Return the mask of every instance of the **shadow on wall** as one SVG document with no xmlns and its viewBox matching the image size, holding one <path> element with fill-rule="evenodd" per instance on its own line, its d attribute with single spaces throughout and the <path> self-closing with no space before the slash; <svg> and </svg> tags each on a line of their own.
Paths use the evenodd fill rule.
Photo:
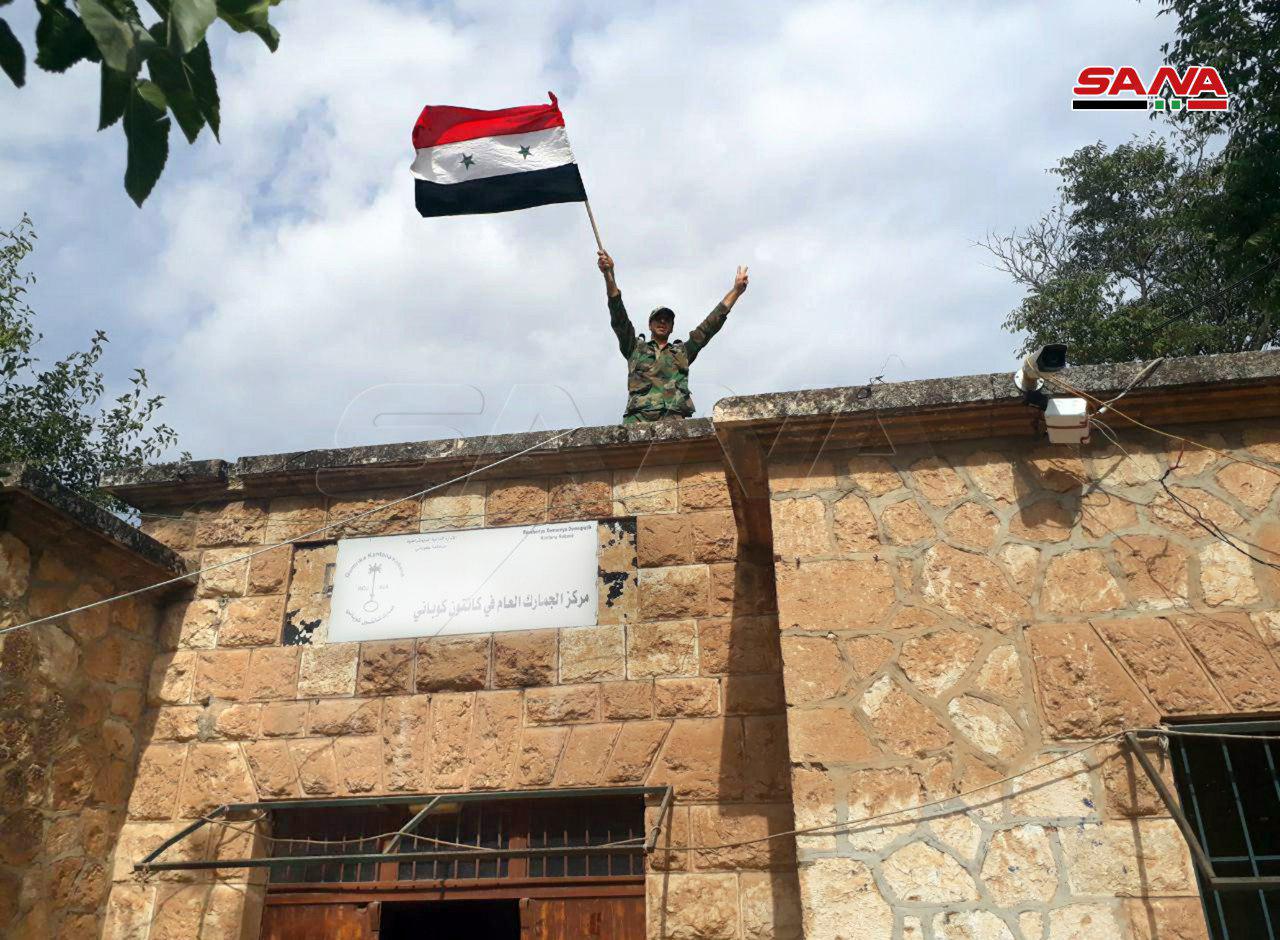
<svg viewBox="0 0 1280 940">
<path fill-rule="evenodd" d="M 658 898 L 650 898 L 648 916 L 653 937 L 690 927 L 690 918 L 709 929 L 735 930 L 740 915 L 744 930 L 753 936 L 801 937 L 801 915 L 794 836 L 734 845 L 793 830 L 794 825 L 774 572 L 771 554 L 744 547 L 740 532 L 737 546 L 731 577 L 712 585 L 728 615 L 698 622 L 701 673 L 724 676 L 722 717 L 682 722 L 687 733 L 708 735 L 707 747 L 718 746 L 719 752 L 708 788 L 682 799 L 680 782 L 676 782 L 676 799 L 650 864 L 650 874 L 662 872 Z"/>
<path fill-rule="evenodd" d="M 0 778 L 6 798 L 0 812 L 0 937 L 86 936 L 100 924 L 111 884 L 112 854 L 120 838 L 137 756 L 145 743 L 134 738 L 144 707 L 148 668 L 155 651 L 156 608 L 150 598 L 141 598 L 13 632 L 0 639 Z M 121 546 L 105 546 L 100 536 L 72 526 L 48 509 L 33 511 L 25 504 L 3 506 L 6 530 L 0 532 L 0 621 L 13 623 L 67 609 L 144 585 L 166 574 L 163 569 L 142 564 Z"/>
</svg>

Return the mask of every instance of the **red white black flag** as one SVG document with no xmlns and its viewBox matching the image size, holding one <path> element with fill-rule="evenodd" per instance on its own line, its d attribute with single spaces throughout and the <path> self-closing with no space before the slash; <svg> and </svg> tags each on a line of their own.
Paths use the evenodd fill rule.
<svg viewBox="0 0 1280 940">
<path fill-rule="evenodd" d="M 563 117 L 553 94 L 549 104 L 488 111 L 448 106 L 426 106 L 412 130 L 416 157 L 411 168 L 415 181 L 415 202 L 419 213 L 425 217 L 510 211 L 546 204 L 586 200 L 585 190 L 566 135 Z"/>
</svg>

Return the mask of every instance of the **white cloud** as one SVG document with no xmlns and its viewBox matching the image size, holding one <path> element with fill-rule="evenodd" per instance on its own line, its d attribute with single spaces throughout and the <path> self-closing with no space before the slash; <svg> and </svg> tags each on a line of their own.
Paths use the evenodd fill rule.
<svg viewBox="0 0 1280 940">
<path fill-rule="evenodd" d="M 1068 6 L 798 2 L 786 6 L 654 3 L 610 6 L 478 4 L 426 8 L 388 0 L 310 0 L 276 8 L 284 41 L 275 56 L 248 36 L 219 41 L 215 52 L 223 104 L 222 145 L 175 143 L 171 166 L 141 214 L 117 191 L 124 144 L 117 131 L 94 136 L 82 101 L 87 70 L 70 79 L 44 76 L 0 100 L 0 121 L 17 132 L 0 150 L 0 212 L 29 206 L 43 232 L 36 270 L 56 282 L 35 297 L 57 343 L 71 343 L 92 324 L 112 330 L 120 370 L 144 363 L 169 401 L 168 417 L 197 456 L 241 454 L 495 430 L 615 421 L 622 406 L 625 370 L 608 327 L 588 223 L 577 204 L 488 217 L 421 220 L 412 209 L 409 130 L 425 102 L 497 107 L 536 102 L 554 88 L 634 320 L 661 301 L 677 308 L 679 327 L 689 329 L 729 287 L 736 263 L 751 264 L 752 288 L 694 369 L 694 390 L 702 414 L 723 394 L 862 382 L 887 368 L 889 379 L 963 373 L 1006 366 L 1015 341 L 998 326 L 1019 294 L 971 243 L 987 232 L 1030 222 L 1053 198 L 1045 167 L 1081 144 L 1150 130 L 1145 118 L 1070 113 L 1067 103 L 1075 72 L 1089 60 L 1152 64 L 1171 25 L 1147 7 L 1098 1 Z M 482 414 L 405 416 L 411 411 L 474 410 L 475 387 L 484 395 Z"/>
</svg>

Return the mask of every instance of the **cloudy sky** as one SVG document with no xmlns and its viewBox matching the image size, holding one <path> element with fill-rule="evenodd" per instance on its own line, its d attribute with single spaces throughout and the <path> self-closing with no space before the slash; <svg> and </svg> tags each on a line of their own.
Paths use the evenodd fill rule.
<svg viewBox="0 0 1280 940">
<path fill-rule="evenodd" d="M 1099 139 L 1116 143 L 1153 126 L 1141 112 L 1071 113 L 1070 88 L 1084 64 L 1154 66 L 1174 24 L 1150 3 L 1097 0 L 1067 4 L 806 2 L 784 4 L 655 2 L 429 3 L 410 0 L 290 0 L 273 13 L 283 38 L 278 52 L 215 25 L 214 53 L 222 100 L 222 144 L 205 135 L 191 148 L 173 131 L 168 169 L 142 211 L 123 193 L 124 138 L 118 127 L 96 134 L 97 70 L 85 64 L 60 77 L 35 71 L 22 91 L 0 83 L 0 227 L 29 211 L 41 236 L 32 263 L 46 359 L 83 346 L 95 328 L 109 331 L 108 377 L 119 383 L 139 364 L 168 399 L 164 414 L 196 458 L 615 422 L 624 402 L 625 369 L 609 327 L 590 229 L 580 203 L 491 216 L 421 220 L 412 207 L 410 128 L 424 103 L 494 108 L 543 102 L 555 90 L 624 296 L 637 322 L 659 302 L 673 307 L 685 332 L 730 288 L 736 264 L 750 265 L 752 286 L 692 374 L 700 415 L 724 395 L 950 375 L 1009 368 L 1017 341 L 999 325 L 1021 295 L 974 242 L 1032 221 L 1053 202 L 1055 181 L 1044 169 L 1075 148 Z M 4 10 L 24 41 L 33 33 L 28 3 Z"/>
</svg>

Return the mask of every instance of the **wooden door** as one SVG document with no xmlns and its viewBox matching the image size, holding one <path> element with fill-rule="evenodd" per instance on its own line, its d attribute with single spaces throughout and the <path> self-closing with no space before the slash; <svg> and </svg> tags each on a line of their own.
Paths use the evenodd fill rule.
<svg viewBox="0 0 1280 940">
<path fill-rule="evenodd" d="M 522 902 L 521 921 L 522 940 L 645 940 L 645 906 L 643 897 L 569 897 L 549 899 L 530 899 Z"/>
<path fill-rule="evenodd" d="M 264 910 L 260 940 L 376 940 L 373 914 L 376 910 L 376 904 L 268 904 Z"/>
</svg>

